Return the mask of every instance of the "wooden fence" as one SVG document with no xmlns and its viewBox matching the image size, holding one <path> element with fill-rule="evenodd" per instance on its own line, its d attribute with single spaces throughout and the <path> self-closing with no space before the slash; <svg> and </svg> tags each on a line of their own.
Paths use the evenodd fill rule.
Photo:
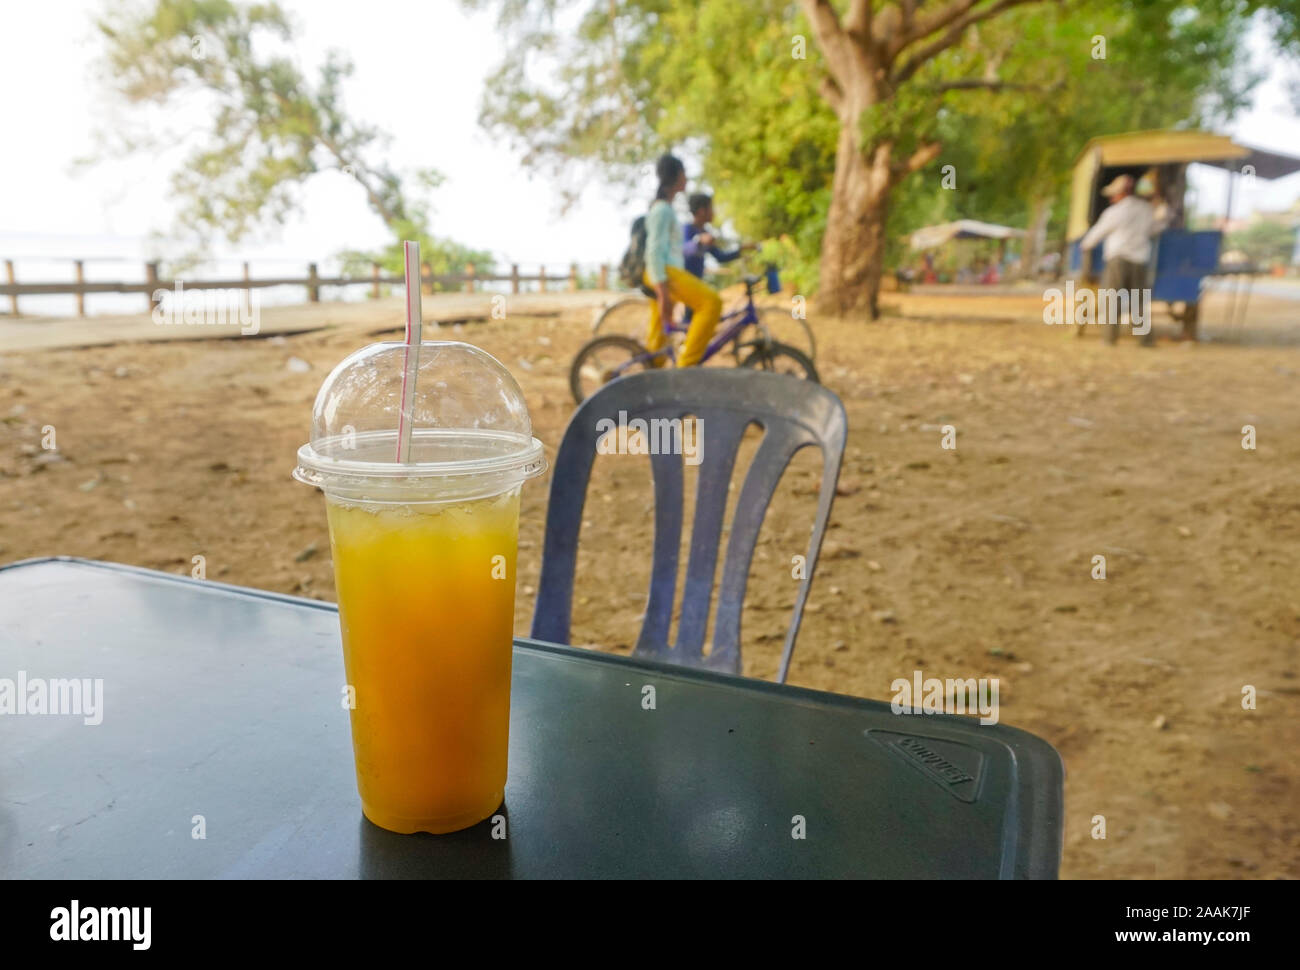
<svg viewBox="0 0 1300 970">
<path fill-rule="evenodd" d="M 52 295 L 76 295 L 78 316 L 86 316 L 85 296 L 94 293 L 140 293 L 145 295 L 150 311 L 159 304 L 154 295 L 159 291 L 173 291 L 177 280 L 160 279 L 158 262 L 144 263 L 145 282 L 85 281 L 84 260 L 74 260 L 76 281 L 50 282 L 17 282 L 14 260 L 5 260 L 5 282 L 0 285 L 0 295 L 9 297 L 12 315 L 19 316 L 19 296 Z M 306 288 L 309 303 L 320 302 L 320 287 L 370 285 L 372 298 L 379 298 L 383 284 L 405 285 L 404 275 L 384 275 L 378 263 L 372 263 L 369 277 L 341 276 L 328 277 L 319 275 L 316 263 L 309 263 L 307 277 L 285 277 L 251 278 L 249 262 L 243 262 L 243 277 L 236 279 L 179 279 L 183 289 L 199 290 L 222 289 L 244 290 L 280 286 L 301 286 Z M 571 263 L 566 274 L 548 275 L 544 265 L 533 275 L 520 274 L 518 264 L 512 264 L 509 274 L 478 274 L 470 263 L 463 273 L 434 275 L 426 262 L 422 265 L 421 282 L 427 287 L 459 287 L 465 292 L 474 292 L 476 285 L 486 282 L 510 282 L 512 293 L 520 293 L 520 283 L 537 282 L 543 292 L 549 283 L 567 282 L 567 290 L 579 290 L 578 264 Z M 598 267 L 598 289 L 608 289 L 608 265 Z"/>
</svg>

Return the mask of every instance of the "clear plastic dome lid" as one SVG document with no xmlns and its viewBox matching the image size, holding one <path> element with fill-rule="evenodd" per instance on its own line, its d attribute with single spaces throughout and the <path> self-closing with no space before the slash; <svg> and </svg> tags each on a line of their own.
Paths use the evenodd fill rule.
<svg viewBox="0 0 1300 970">
<path fill-rule="evenodd" d="M 340 497 L 381 501 L 450 500 L 496 495 L 545 470 L 542 443 L 532 435 L 531 423 L 521 389 L 505 367 L 491 355 L 462 341 L 424 341 L 420 346 L 410 417 L 410 451 L 405 462 L 398 459 L 407 348 L 403 342 L 381 342 L 364 347 L 343 360 L 322 383 L 313 408 L 311 440 L 300 448 L 294 478 Z"/>
</svg>

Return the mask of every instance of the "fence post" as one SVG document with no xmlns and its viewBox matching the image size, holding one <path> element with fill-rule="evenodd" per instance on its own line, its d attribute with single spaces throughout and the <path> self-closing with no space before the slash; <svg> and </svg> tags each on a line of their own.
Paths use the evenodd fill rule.
<svg viewBox="0 0 1300 970">
<path fill-rule="evenodd" d="M 511 264 L 511 290 L 512 294 L 518 294 L 520 290 L 519 269 L 517 264 Z"/>
<path fill-rule="evenodd" d="M 85 292 L 79 288 L 85 283 L 84 272 L 84 262 L 81 260 L 75 260 L 75 267 L 76 281 L 78 285 L 78 291 L 76 295 L 77 309 L 77 313 L 79 317 L 85 317 Z"/>
<path fill-rule="evenodd" d="M 599 271 L 599 289 L 603 291 L 608 289 L 608 266 L 605 264 L 601 264 Z"/>
<path fill-rule="evenodd" d="M 7 281 L 11 286 L 16 285 L 16 279 L 15 268 L 13 260 L 5 260 Z M 10 295 L 11 312 L 14 317 L 19 317 L 18 304 L 18 297 L 16 291 Z"/>
<path fill-rule="evenodd" d="M 319 303 L 319 285 L 318 281 L 319 277 L 316 263 L 310 263 L 308 267 L 308 283 L 309 301 L 315 303 Z"/>
<path fill-rule="evenodd" d="M 372 262 L 371 267 L 372 286 L 371 290 L 373 299 L 378 300 L 380 297 L 380 265 L 376 262 Z"/>
<path fill-rule="evenodd" d="M 145 264 L 146 282 L 151 285 L 147 295 L 149 307 L 151 313 L 161 305 L 161 299 L 155 299 L 155 294 L 159 288 L 155 285 L 159 282 L 159 276 L 158 272 L 159 264 L 156 260 Z"/>
<path fill-rule="evenodd" d="M 473 293 L 475 284 L 475 267 L 473 263 L 466 263 L 466 270 L 467 277 L 466 282 L 466 292 Z"/>
<path fill-rule="evenodd" d="M 569 291 L 578 291 L 578 268 L 576 263 L 571 263 L 569 277 Z"/>
<path fill-rule="evenodd" d="M 432 269 L 430 263 L 422 261 L 420 265 L 420 270 L 422 281 L 427 278 L 427 292 L 432 293 L 434 288 Z"/>
<path fill-rule="evenodd" d="M 541 265 L 539 268 L 539 292 L 545 293 L 546 289 L 546 279 L 545 266 Z"/>
<path fill-rule="evenodd" d="M 251 280 L 250 263 L 245 260 L 242 265 L 242 273 L 245 286 L 242 292 L 243 301 L 243 306 L 247 310 L 251 317 L 251 288 L 250 284 Z"/>
</svg>

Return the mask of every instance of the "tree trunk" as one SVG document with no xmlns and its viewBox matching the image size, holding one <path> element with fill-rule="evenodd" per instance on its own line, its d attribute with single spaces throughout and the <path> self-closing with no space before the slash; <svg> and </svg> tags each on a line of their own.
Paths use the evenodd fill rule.
<svg viewBox="0 0 1300 970">
<path fill-rule="evenodd" d="M 891 165 L 893 145 L 888 142 L 877 144 L 864 153 L 858 146 L 858 124 L 855 118 L 841 122 L 832 194 L 821 255 L 819 308 L 828 313 L 846 317 L 864 314 L 875 320 L 879 314 L 878 302 L 885 250 L 885 225 L 893 179 Z"/>
</svg>

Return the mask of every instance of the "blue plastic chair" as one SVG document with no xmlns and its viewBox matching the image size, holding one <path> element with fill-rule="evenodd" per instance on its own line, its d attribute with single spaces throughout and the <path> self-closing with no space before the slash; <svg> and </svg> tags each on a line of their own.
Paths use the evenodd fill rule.
<svg viewBox="0 0 1300 970">
<path fill-rule="evenodd" d="M 633 656 L 740 674 L 740 626 L 746 583 L 760 527 L 773 494 L 793 455 L 804 446 L 817 445 L 823 455 L 823 472 L 815 521 L 777 679 L 785 681 L 832 504 L 847 435 L 847 420 L 841 400 L 824 386 L 789 376 L 741 369 L 689 368 L 639 373 L 611 382 L 581 404 L 568 424 L 554 461 L 540 578 L 531 634 L 536 639 L 568 644 L 577 548 L 588 482 L 605 418 L 617 425 L 622 411 L 627 421 L 694 417 L 702 423 L 696 506 L 676 644 L 667 643 L 675 598 L 683 520 L 683 457 L 679 454 L 650 454 L 655 496 L 655 526 L 651 583 L 645 617 Z M 711 653 L 703 654 L 724 514 L 738 446 L 750 424 L 757 424 L 765 431 L 743 483 L 734 514 L 721 581 Z"/>
</svg>

